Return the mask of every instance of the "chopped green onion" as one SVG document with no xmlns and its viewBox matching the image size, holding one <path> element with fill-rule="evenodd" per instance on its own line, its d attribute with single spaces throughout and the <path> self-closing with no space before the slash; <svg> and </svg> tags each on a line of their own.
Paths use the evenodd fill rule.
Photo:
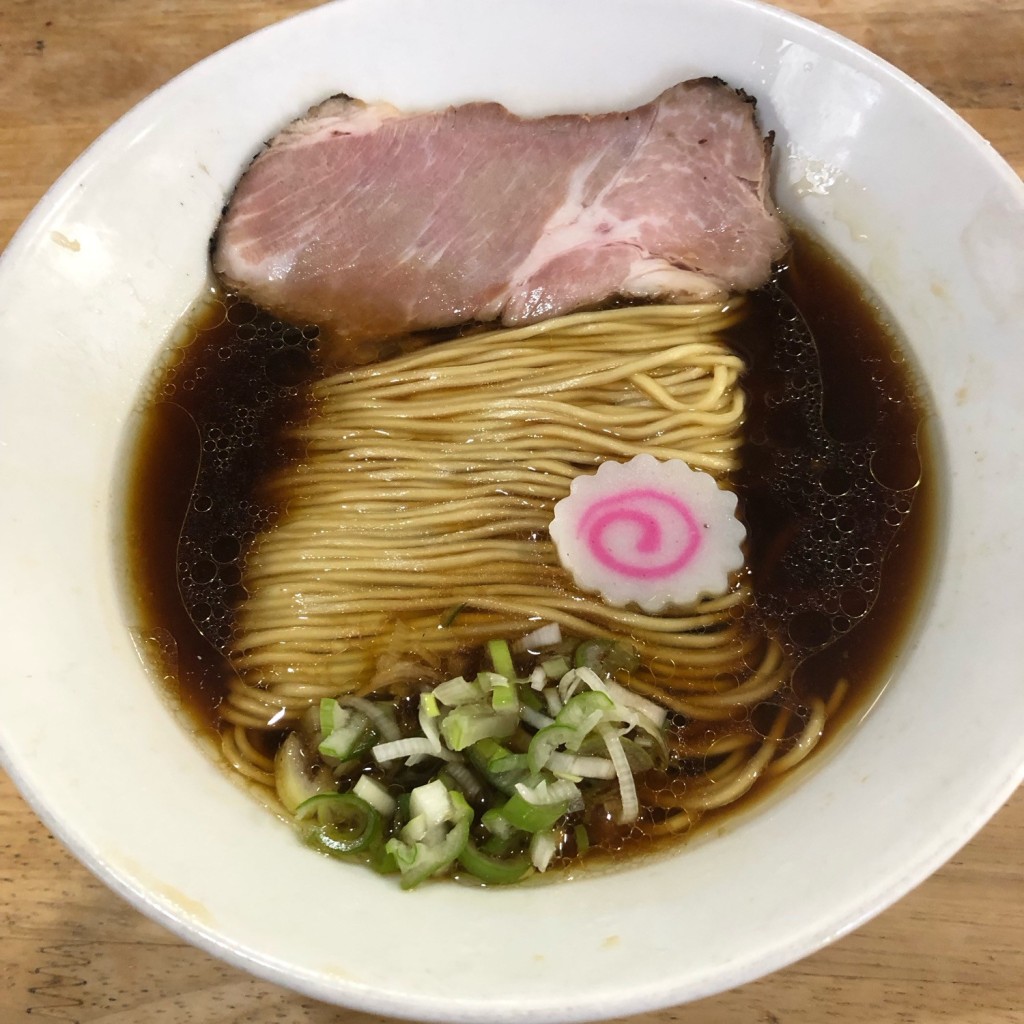
<svg viewBox="0 0 1024 1024">
<path fill-rule="evenodd" d="M 318 808 L 325 803 L 329 803 L 342 794 L 335 792 L 313 794 L 294 809 L 294 815 L 297 821 L 302 821 L 316 817 L 320 821 L 326 822 L 330 819 L 326 817 L 321 819 Z"/>
<path fill-rule="evenodd" d="M 480 851 L 470 838 L 458 857 L 459 863 L 465 870 L 484 883 L 492 885 L 512 884 L 520 880 L 530 870 L 531 862 L 527 856 L 521 855 L 506 859 L 490 856 Z"/>
<path fill-rule="evenodd" d="M 530 845 L 530 856 L 533 866 L 540 872 L 546 871 L 558 848 L 558 836 L 552 831 L 549 830 L 535 833 L 531 838 Z"/>
<path fill-rule="evenodd" d="M 561 629 L 557 623 L 547 623 L 516 641 L 515 646 L 516 650 L 521 652 L 536 651 L 542 648 L 555 646 L 561 642 L 562 638 Z"/>
<path fill-rule="evenodd" d="M 440 684 L 434 688 L 433 694 L 436 699 L 447 706 L 452 707 L 467 703 L 480 701 L 482 696 L 480 688 L 474 683 L 466 680 L 461 675 Z"/>
<path fill-rule="evenodd" d="M 557 680 L 570 671 L 571 667 L 566 658 L 559 656 L 558 657 L 546 660 L 542 662 L 540 667 L 548 680 Z"/>
<path fill-rule="evenodd" d="M 568 803 L 570 811 L 582 810 L 584 805 L 579 788 L 571 782 L 557 779 L 550 781 L 544 777 L 530 784 L 520 782 L 516 787 L 516 793 L 520 795 L 529 803 L 536 806 L 542 806 L 564 802 Z"/>
<path fill-rule="evenodd" d="M 394 718 L 394 710 L 390 704 L 386 705 L 356 696 L 346 696 L 339 698 L 338 702 L 343 706 L 350 707 L 364 714 L 370 721 L 374 730 L 382 741 L 388 741 L 400 738 L 400 732 Z"/>
<path fill-rule="evenodd" d="M 484 787 L 470 768 L 463 763 L 452 761 L 447 764 L 439 777 L 446 783 L 449 778 L 453 784 L 447 788 L 458 788 L 467 796 L 474 799 L 483 795 Z"/>
<path fill-rule="evenodd" d="M 540 695 L 531 688 L 522 688 L 518 690 L 518 695 L 521 706 L 525 706 L 535 711 L 542 711 L 542 705 Z"/>
<path fill-rule="evenodd" d="M 487 642 L 488 652 L 495 672 L 509 680 L 516 679 L 516 672 L 508 642 L 499 638 Z"/>
<path fill-rule="evenodd" d="M 401 873 L 401 886 L 405 889 L 412 888 L 428 878 L 450 867 L 461 855 L 469 840 L 469 830 L 473 815 L 472 810 L 459 791 L 447 791 L 450 804 L 448 816 L 451 826 L 441 838 L 430 837 L 412 842 L 396 837 L 387 842 L 385 850 L 392 855 Z M 412 794 L 411 804 L 419 789 L 427 787 L 418 787 Z"/>
<path fill-rule="evenodd" d="M 665 733 L 667 710 L 613 680 L 614 673 L 630 667 L 637 654 L 629 646 L 609 639 L 579 642 L 570 658 L 561 656 L 575 641 L 563 640 L 557 626 L 547 625 L 512 645 L 499 638 L 486 643 L 489 664 L 470 681 L 458 675 L 418 695 L 418 728 L 413 735 L 402 735 L 393 705 L 355 697 L 325 698 L 308 710 L 300 729 L 284 739 L 275 762 L 275 779 L 282 802 L 294 814 L 307 843 L 341 859 L 355 855 L 378 871 L 401 874 L 402 888 L 410 888 L 433 875 L 446 873 L 454 867 L 488 885 L 518 881 L 533 868 L 546 871 L 566 843 L 581 857 L 590 847 L 589 835 L 576 816 L 590 800 L 605 800 L 609 782 L 618 784 L 621 823 L 637 820 L 639 809 L 634 774 L 668 766 L 669 750 Z M 557 644 L 552 652 L 519 679 L 512 652 Z M 413 765 L 432 756 L 436 766 L 412 773 L 391 769 L 366 773 L 373 761 Z M 355 783 L 351 792 L 337 794 L 335 777 L 345 771 Z M 470 837 L 473 815 L 467 796 L 483 811 L 475 841 Z M 308 750 L 300 737 L 318 731 L 318 749 Z"/>
<path fill-rule="evenodd" d="M 411 737 L 375 745 L 372 749 L 375 759 L 380 763 L 400 758 L 411 757 L 418 757 L 424 755 L 434 756 L 446 760 L 452 759 L 453 755 L 445 749 L 435 750 L 433 745 L 427 737 Z"/>
<path fill-rule="evenodd" d="M 561 746 L 575 754 L 589 734 L 615 706 L 606 694 L 595 692 L 587 692 L 571 697 L 559 712 L 553 724 L 543 727 L 531 738 L 528 753 L 530 771 L 538 772 L 544 768 L 553 752 Z"/>
<path fill-rule="evenodd" d="M 491 694 L 491 703 L 494 710 L 500 712 L 508 712 L 519 713 L 520 707 L 515 685 L 510 680 L 493 687 Z"/>
<path fill-rule="evenodd" d="M 563 705 L 562 701 L 558 693 L 557 688 L 547 688 L 542 691 L 542 695 L 546 703 L 549 715 L 553 718 L 557 717 Z"/>
<path fill-rule="evenodd" d="M 588 831 L 584 825 L 578 823 L 574 830 L 574 836 L 578 855 L 583 857 L 589 849 L 590 843 Z"/>
<path fill-rule="evenodd" d="M 440 824 L 448 820 L 451 812 L 451 792 L 438 778 L 429 783 L 419 786 L 412 790 L 410 797 L 409 811 L 411 817 L 422 817 L 430 825 Z"/>
<path fill-rule="evenodd" d="M 611 761 L 607 758 L 601 757 L 572 755 L 556 751 L 551 753 L 546 764 L 546 768 L 557 775 L 572 776 L 578 778 L 612 779 L 616 778 L 616 771 Z"/>
<path fill-rule="evenodd" d="M 523 706 L 520 710 L 520 717 L 525 723 L 538 730 L 543 729 L 554 724 L 554 719 L 546 715 L 539 711 L 527 706 Z"/>
<path fill-rule="evenodd" d="M 577 737 L 577 730 L 571 727 L 553 724 L 540 730 L 532 737 L 527 754 L 529 767 L 532 772 L 539 772 L 544 768 L 551 754 L 556 748 L 567 745 Z"/>
<path fill-rule="evenodd" d="M 315 804 L 315 810 L 319 824 L 305 827 L 302 831 L 303 837 L 308 844 L 321 851 L 333 856 L 345 856 L 363 851 L 380 837 L 382 827 L 381 816 L 369 803 L 352 793 L 340 794 L 323 794 L 313 797 L 306 803 Z M 302 817 L 305 804 L 296 809 Z"/>
<path fill-rule="evenodd" d="M 504 675 L 493 671 L 483 670 L 477 674 L 475 681 L 481 695 L 486 696 L 497 686 L 507 685 L 510 679 Z"/>
<path fill-rule="evenodd" d="M 574 665 L 578 668 L 585 667 L 593 670 L 603 676 L 610 676 L 619 671 L 634 671 L 639 667 L 640 661 L 638 652 L 632 645 L 621 641 L 597 638 L 593 638 L 584 641 L 578 646 L 574 655 Z"/>
<path fill-rule="evenodd" d="M 420 697 L 420 704 L 418 718 L 421 729 L 426 739 L 428 739 L 435 755 L 442 750 L 442 743 L 439 731 L 438 720 L 441 714 L 436 699 L 432 693 L 423 692 Z"/>
<path fill-rule="evenodd" d="M 605 691 L 616 703 L 636 710 L 647 717 L 659 729 L 663 726 L 668 714 L 667 708 L 663 707 L 632 691 L 611 679 L 604 680 Z"/>
<path fill-rule="evenodd" d="M 517 758 L 524 755 L 513 755 L 493 739 L 485 737 L 467 749 L 466 753 L 471 763 L 486 780 L 499 791 L 507 795 L 513 794 L 515 785 L 528 776 L 528 768 Z M 498 771 L 493 765 L 502 765 L 502 770 Z M 515 757 L 516 760 L 504 760 Z"/>
<path fill-rule="evenodd" d="M 651 770 L 656 766 L 656 761 L 650 750 L 637 741 L 627 738 L 621 738 L 620 740 L 631 771 L 634 775 Z"/>
<path fill-rule="evenodd" d="M 369 719 L 361 712 L 341 707 L 334 700 L 324 699 L 334 706 L 325 713 L 323 700 L 321 704 L 321 723 L 326 719 L 334 725 L 332 731 L 325 735 L 318 748 L 322 755 L 342 761 L 347 761 L 369 749 L 376 741 L 376 733 L 371 729 Z"/>
<path fill-rule="evenodd" d="M 607 693 L 605 682 L 594 670 L 586 667 L 573 668 L 559 680 L 558 691 L 563 700 L 567 701 L 579 691 L 582 686 L 587 686 L 590 690 L 602 693 Z"/>
<path fill-rule="evenodd" d="M 557 724 L 575 729 L 581 729 L 586 733 L 592 730 L 607 713 L 615 710 L 615 703 L 606 693 L 592 691 L 575 695 L 565 702 L 556 719 Z"/>
<path fill-rule="evenodd" d="M 319 719 L 320 731 L 325 738 L 341 726 L 342 722 L 341 708 L 336 699 L 325 697 L 320 700 L 319 711 Z"/>
<path fill-rule="evenodd" d="M 395 799 L 381 783 L 367 775 L 362 775 L 357 781 L 352 791 L 357 796 L 370 805 L 384 817 L 390 819 L 394 814 L 397 804 Z"/>
<path fill-rule="evenodd" d="M 439 825 L 432 830 L 430 825 L 422 814 L 418 814 L 409 818 L 398 834 L 405 843 L 412 844 L 425 840 L 432 831 L 436 833 L 440 831 Z"/>
<path fill-rule="evenodd" d="M 368 848 L 368 863 L 372 870 L 381 875 L 390 875 L 399 873 L 399 868 L 392 854 L 388 851 L 383 841 L 379 840 Z"/>
<path fill-rule="evenodd" d="M 498 808 L 491 808 L 484 813 L 481 818 L 481 824 L 494 836 L 503 840 L 509 839 L 519 831 Z"/>
<path fill-rule="evenodd" d="M 488 762 L 489 770 L 496 774 L 502 774 L 528 771 L 527 755 L 518 753 L 507 753 L 493 758 Z"/>
<path fill-rule="evenodd" d="M 503 738 L 513 735 L 518 725 L 518 716 L 514 713 L 497 713 L 483 705 L 466 704 L 455 708 L 442 720 L 441 733 L 450 750 L 461 751 L 484 738 Z"/>
<path fill-rule="evenodd" d="M 606 725 L 601 725 L 598 729 L 606 745 L 619 782 L 621 805 L 621 812 L 618 819 L 620 824 L 630 823 L 636 820 L 639 814 L 639 804 L 633 777 L 617 731 Z"/>
<path fill-rule="evenodd" d="M 567 814 L 569 809 L 569 800 L 564 800 L 543 804 L 535 804 L 528 801 L 518 790 L 500 809 L 501 815 L 515 828 L 529 833 L 533 833 L 549 828 Z"/>
<path fill-rule="evenodd" d="M 480 762 L 485 767 L 489 767 L 492 760 L 498 757 L 507 756 L 510 752 L 501 744 L 494 739 L 488 737 L 478 741 L 469 752 L 470 756 L 476 761 Z"/>
</svg>

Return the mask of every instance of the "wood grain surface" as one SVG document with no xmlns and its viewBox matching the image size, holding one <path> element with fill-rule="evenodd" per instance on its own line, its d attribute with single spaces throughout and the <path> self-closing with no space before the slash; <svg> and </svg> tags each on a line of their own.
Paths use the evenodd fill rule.
<svg viewBox="0 0 1024 1024">
<path fill-rule="evenodd" d="M 376 1018 L 315 1003 L 240 972 L 183 943 L 145 918 L 101 885 L 52 838 L 0 772 L 0 1023 L 46 1020 L 107 1024 L 230 1024 L 367 1024 Z M 812 1024 L 823 1022 L 1010 1024 L 1024 1019 L 1024 793 L 1020 792 L 957 857 L 901 902 L 841 941 L 782 972 L 701 1003 L 632 1018 L 633 1024 Z M 57 176 L 108 125 L 152 90 L 209 53 L 258 28 L 313 5 L 289 0 L 0 0 L 0 247 Z M 780 5 L 843 33 L 906 71 L 964 115 L 1020 172 L 1024 172 L 1024 0 L 789 0 Z"/>
</svg>

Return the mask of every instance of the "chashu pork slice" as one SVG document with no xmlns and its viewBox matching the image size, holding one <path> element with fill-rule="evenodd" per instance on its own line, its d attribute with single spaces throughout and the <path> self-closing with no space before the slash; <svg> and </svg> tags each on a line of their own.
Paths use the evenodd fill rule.
<svg viewBox="0 0 1024 1024">
<path fill-rule="evenodd" d="M 602 303 L 616 296 L 679 300 L 753 289 L 763 284 L 786 247 L 786 232 L 767 195 L 770 140 L 761 136 L 752 100 L 716 79 L 700 79 L 672 86 L 654 100 L 629 112 L 520 118 L 496 103 L 473 103 L 437 112 L 404 113 L 392 107 L 337 96 L 321 104 L 272 139 L 244 172 L 226 208 L 212 246 L 213 268 L 226 284 L 282 318 L 319 324 L 339 359 L 360 342 L 476 320 L 518 325 Z"/>
</svg>

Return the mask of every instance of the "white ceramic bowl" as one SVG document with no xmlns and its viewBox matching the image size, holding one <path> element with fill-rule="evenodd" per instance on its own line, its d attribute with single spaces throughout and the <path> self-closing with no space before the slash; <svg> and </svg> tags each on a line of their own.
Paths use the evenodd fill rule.
<svg viewBox="0 0 1024 1024">
<path fill-rule="evenodd" d="M 1021 374 L 1024 362 L 1024 186 L 982 139 L 925 91 L 863 50 L 811 24 L 747 0 L 349 0 L 319 8 L 240 42 L 181 76 L 124 117 L 61 178 L 22 228 L 0 264 L 0 532 L 5 596 L 0 731 L 5 767 L 56 834 L 110 885 L 173 931 L 238 965 L 322 999 L 391 1014 L 446 1021 L 574 1020 L 625 1014 L 704 996 L 787 964 L 852 928 L 905 893 L 970 838 L 1019 782 L 1024 764 L 1024 688 L 1020 684 L 1017 616 L 1024 603 Z M 168 709 L 132 647 L 117 561 L 122 459 L 128 422 L 164 341 L 207 279 L 206 244 L 228 189 L 261 140 L 312 103 L 337 90 L 418 109 L 477 98 L 494 98 L 523 113 L 621 108 L 648 99 L 669 83 L 713 72 L 757 96 L 764 125 L 778 133 L 776 196 L 785 210 L 813 227 L 860 272 L 888 305 L 923 371 L 939 426 L 943 526 L 928 604 L 878 706 L 804 780 L 715 838 L 673 855 L 558 886 L 490 892 L 436 884 L 407 895 L 389 881 L 312 855 L 206 758 Z"/>
</svg>

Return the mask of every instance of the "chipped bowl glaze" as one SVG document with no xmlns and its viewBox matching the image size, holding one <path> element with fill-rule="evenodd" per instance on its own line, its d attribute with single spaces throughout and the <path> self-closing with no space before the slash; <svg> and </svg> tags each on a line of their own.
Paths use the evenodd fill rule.
<svg viewBox="0 0 1024 1024">
<path fill-rule="evenodd" d="M 1020 379 L 1024 368 L 1024 186 L 987 144 L 934 97 L 868 52 L 794 16 L 745 0 L 348 0 L 315 9 L 244 40 L 186 72 L 125 116 L 65 173 L 26 222 L 0 262 L 0 542 L 6 594 L 0 732 L 4 764 L 43 819 L 83 862 L 145 913 L 218 956 L 311 996 L 384 1014 L 448 1022 L 570 1021 L 623 1015 L 694 999 L 742 983 L 812 952 L 898 899 L 966 842 L 1019 783 L 1024 763 L 1024 701 L 1014 616 L 1024 604 L 1024 544 L 1016 511 L 1024 496 Z M 798 781 L 714 838 L 664 856 L 562 884 L 489 891 L 440 884 L 403 894 L 391 881 L 314 856 L 208 758 L 166 704 L 134 648 L 120 565 L 123 449 L 160 350 L 207 280 L 207 242 L 228 189 L 262 140 L 313 102 L 339 91 L 412 109 L 489 97 L 524 113 L 619 109 L 647 100 L 672 82 L 714 73 L 757 96 L 764 126 L 776 132 L 776 192 L 783 209 L 815 231 L 872 285 L 902 331 L 931 396 L 941 461 L 942 523 L 928 600 L 875 708 Z"/>
</svg>

